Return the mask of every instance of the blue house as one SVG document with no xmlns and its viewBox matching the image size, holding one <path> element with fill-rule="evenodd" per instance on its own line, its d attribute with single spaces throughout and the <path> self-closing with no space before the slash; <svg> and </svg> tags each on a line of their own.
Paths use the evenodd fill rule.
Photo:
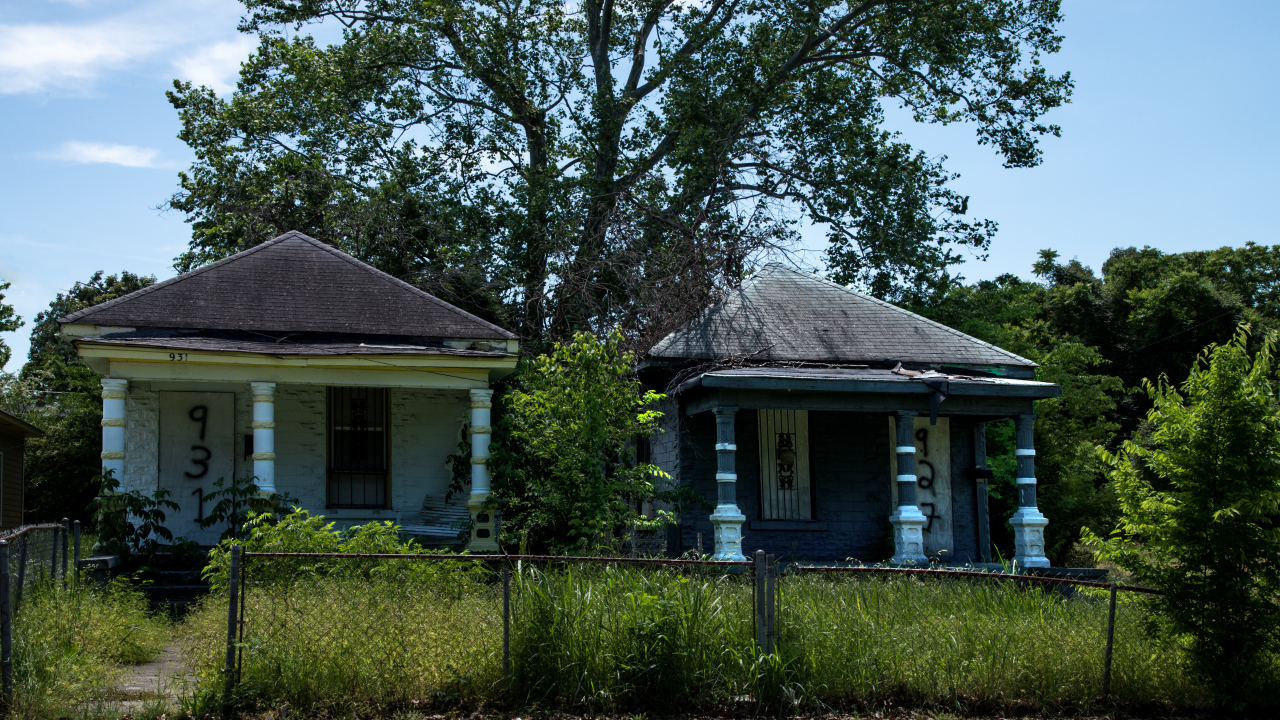
<svg viewBox="0 0 1280 720">
<path fill-rule="evenodd" d="M 648 383 L 666 390 L 664 432 L 652 440 L 652 460 L 715 507 L 710 511 L 684 509 L 679 523 L 678 546 L 687 551 L 703 537 L 718 559 L 739 559 L 759 548 L 794 560 L 976 563 L 990 561 L 985 423 L 1005 418 L 1015 419 L 1019 509 L 1009 520 L 1015 529 L 1016 563 L 1023 567 L 1047 567 L 1043 532 L 1048 521 L 1037 509 L 1033 401 L 1060 395 L 1057 385 L 1034 381 L 1035 363 L 893 305 L 778 264 L 770 264 L 721 301 L 711 305 L 648 351 L 640 371 Z"/>
</svg>

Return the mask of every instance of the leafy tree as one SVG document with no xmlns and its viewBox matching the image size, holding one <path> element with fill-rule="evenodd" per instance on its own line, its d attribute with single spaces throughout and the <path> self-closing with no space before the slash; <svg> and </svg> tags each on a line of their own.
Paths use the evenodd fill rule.
<svg viewBox="0 0 1280 720">
<path fill-rule="evenodd" d="M 5 304 L 3 291 L 9 289 L 11 284 L 7 282 L 0 282 L 0 332 L 7 332 L 16 330 L 23 325 L 23 321 L 16 314 L 12 305 Z M 11 356 L 11 350 L 4 341 L 0 338 L 0 371 L 6 365 Z"/>
<path fill-rule="evenodd" d="M 101 471 L 101 388 L 98 376 L 80 360 L 71 341 L 61 336 L 57 320 L 70 313 L 111 300 L 152 284 L 156 279 L 126 272 L 105 276 L 99 270 L 86 282 L 77 282 L 68 292 L 58 294 L 47 310 L 37 314 L 32 330 L 30 356 L 18 376 L 6 383 L 6 400 L 22 417 L 45 431 L 44 437 L 27 440 L 25 456 L 26 493 L 24 518 L 29 522 L 51 521 L 66 517 L 88 521 L 88 505 L 98 493 L 98 484 L 94 479 Z"/>
<path fill-rule="evenodd" d="M 1280 650 L 1280 527 L 1280 405 L 1275 390 L 1274 334 L 1267 337 L 1251 358 L 1246 325 L 1227 344 L 1208 346 L 1179 388 L 1166 379 L 1145 386 L 1154 406 L 1148 416 L 1151 432 L 1139 441 L 1127 440 L 1116 454 L 1103 454 L 1118 494 L 1123 517 L 1108 541 L 1086 534 L 1104 555 L 1145 583 L 1166 593 L 1153 601 L 1174 631 L 1190 638 L 1188 647 L 1193 664 L 1222 702 L 1242 707 L 1274 691 L 1278 669 L 1276 652 Z"/>
<path fill-rule="evenodd" d="M 492 460 L 495 501 L 502 511 L 502 541 L 560 553 L 579 553 L 609 546 L 638 521 L 638 504 L 651 499 L 673 499 L 673 495 L 654 483 L 666 475 L 654 465 L 634 462 L 635 439 L 654 434 L 661 413 L 648 408 L 664 396 L 644 389 L 632 373 L 632 355 L 620 349 L 625 338 L 616 330 L 602 341 L 589 333 L 576 333 L 571 343 L 557 344 L 552 352 L 524 365 L 515 384 L 501 397 L 502 417 L 493 440 Z"/>
<path fill-rule="evenodd" d="M 968 198 L 954 192 L 938 156 L 915 150 L 884 126 L 884 102 L 903 105 L 919 123 L 972 123 L 979 143 L 992 146 L 1011 168 L 1038 164 L 1040 136 L 1060 132 L 1041 117 L 1070 98 L 1071 78 L 1050 74 L 1041 62 L 1061 46 L 1059 0 L 961 0 L 777 3 L 754 0 L 588 0 L 583 1 L 246 0 L 242 31 L 259 33 L 259 49 L 242 67 L 238 90 L 226 101 L 207 89 L 180 82 L 169 95 L 196 159 L 169 204 L 191 220 L 194 239 L 179 268 L 198 266 L 290 229 L 302 229 L 536 340 L 622 324 L 633 337 L 656 339 L 742 275 L 755 252 L 792 241 L 800 217 L 829 229 L 828 263 L 838 281 L 861 283 L 880 296 L 946 286 L 961 249 L 985 250 L 995 224 L 969 217 Z M 343 26 L 342 41 L 324 46 L 304 30 L 318 23 Z"/>
</svg>

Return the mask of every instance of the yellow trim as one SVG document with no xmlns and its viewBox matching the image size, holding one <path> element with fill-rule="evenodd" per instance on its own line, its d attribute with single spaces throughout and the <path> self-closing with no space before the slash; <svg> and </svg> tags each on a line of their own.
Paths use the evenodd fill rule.
<svg viewBox="0 0 1280 720">
<path fill-rule="evenodd" d="M 107 361 L 110 376 L 123 379 L 249 382 L 260 381 L 305 384 L 333 384 L 470 389 L 487 388 L 491 378 L 502 377 L 515 369 L 517 357 L 475 358 L 433 355 L 319 356 L 282 355 L 274 356 L 236 352 L 203 351 L 181 352 L 182 360 L 170 360 L 168 355 L 180 353 L 170 349 L 100 344 L 82 340 L 76 343 L 80 355 L 87 360 Z"/>
</svg>

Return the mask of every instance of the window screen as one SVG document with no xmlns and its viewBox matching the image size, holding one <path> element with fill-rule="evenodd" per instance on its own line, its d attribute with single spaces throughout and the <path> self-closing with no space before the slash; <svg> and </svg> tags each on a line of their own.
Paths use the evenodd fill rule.
<svg viewBox="0 0 1280 720">
<path fill-rule="evenodd" d="M 762 520 L 814 520 L 809 465 L 807 410 L 760 410 L 758 414 L 761 497 L 760 508 Z"/>
<path fill-rule="evenodd" d="M 380 388 L 347 388 L 333 387 L 329 389 L 328 412 L 329 436 L 328 504 L 330 508 L 386 508 L 389 459 L 389 413 L 388 390 Z"/>
</svg>

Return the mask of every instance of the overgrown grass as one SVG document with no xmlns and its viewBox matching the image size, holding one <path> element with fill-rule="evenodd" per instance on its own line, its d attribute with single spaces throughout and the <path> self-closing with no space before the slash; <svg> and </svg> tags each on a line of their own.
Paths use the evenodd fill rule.
<svg viewBox="0 0 1280 720">
<path fill-rule="evenodd" d="M 120 679 L 125 665 L 153 660 L 170 640 L 170 627 L 164 619 L 150 612 L 145 597 L 122 580 L 101 588 L 88 583 L 42 581 L 29 584 L 13 619 L 14 669 L 15 684 L 14 713 L 18 718 L 89 717 L 107 712 L 118 698 L 112 686 Z"/>
<path fill-rule="evenodd" d="M 512 687 L 504 689 L 501 665 L 501 593 L 496 577 L 472 570 L 423 573 L 424 562 L 393 561 L 388 565 L 312 575 L 289 573 L 286 583 L 249 582 L 240 701 L 247 706 L 279 706 L 328 713 L 440 701 L 609 712 L 717 710 L 792 711 L 846 703 L 904 703 L 954 709 L 1088 710 L 1099 706 L 1107 611 L 1105 597 L 1070 596 L 1011 582 L 991 583 L 909 577 L 806 575 L 781 578 L 778 653 L 763 659 L 755 653 L 751 579 L 709 570 L 673 570 L 610 565 L 521 569 L 513 578 Z M 1127 597 L 1118 614 L 1111 701 L 1193 707 L 1208 701 L 1203 691 L 1187 674 L 1179 648 L 1149 627 L 1144 604 Z M 191 711 L 210 711 L 220 703 L 226 620 L 226 599 L 211 599 L 188 620 L 189 654 L 199 671 L 204 695 L 193 699 Z"/>
</svg>

